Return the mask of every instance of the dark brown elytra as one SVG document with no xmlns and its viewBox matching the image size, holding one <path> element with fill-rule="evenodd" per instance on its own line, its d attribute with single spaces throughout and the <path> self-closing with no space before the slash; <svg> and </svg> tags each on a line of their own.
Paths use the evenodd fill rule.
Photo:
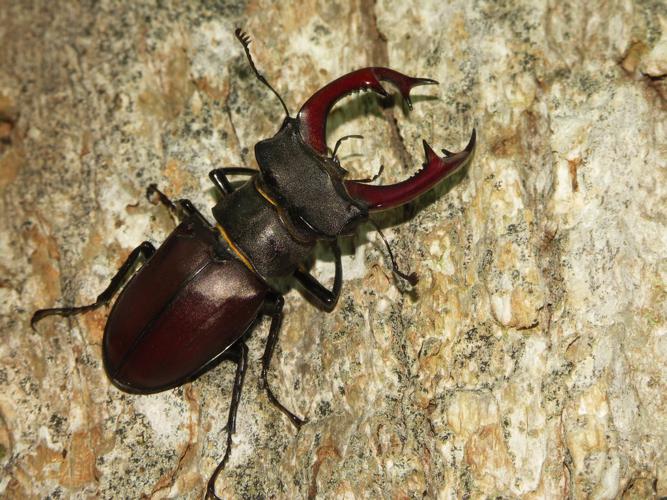
<svg viewBox="0 0 667 500">
<path fill-rule="evenodd" d="M 153 185 L 148 187 L 147 196 L 164 204 L 181 222 L 158 249 L 146 241 L 134 249 L 109 284 L 92 305 L 37 310 L 32 317 L 31 325 L 50 315 L 72 316 L 108 304 L 116 293 L 122 289 L 110 312 L 104 332 L 102 354 L 106 373 L 115 386 L 129 393 L 150 394 L 185 384 L 224 360 L 233 361 L 237 366 L 226 430 L 227 442 L 225 454 L 208 482 L 206 496 L 216 498 L 214 483 L 229 457 L 247 361 L 246 338 L 261 316 L 270 316 L 271 322 L 262 363 L 260 382 L 271 402 L 298 428 L 304 423 L 277 400 L 267 382 L 267 374 L 282 322 L 283 296 L 270 284 L 274 278 L 293 276 L 321 309 L 330 313 L 338 301 L 342 284 L 341 254 L 337 241 L 338 236 L 352 233 L 359 224 L 369 220 L 369 213 L 392 208 L 410 202 L 468 163 L 475 147 L 475 131 L 464 151 L 455 154 L 443 150 L 444 157 L 440 157 L 424 142 L 426 161 L 419 173 L 397 184 L 382 186 L 368 184 L 375 179 L 349 180 L 335 155 L 341 139 L 329 157 L 325 137 L 327 115 L 334 104 L 348 93 L 368 89 L 386 97 L 380 79 L 393 83 L 411 108 L 409 93 L 414 86 L 438 83 L 433 80 L 409 77 L 388 68 L 369 67 L 346 74 L 316 92 L 302 107 L 295 118 L 291 117 L 282 99 L 255 67 L 248 49 L 250 39 L 238 29 L 235 36 L 241 41 L 254 74 L 279 98 L 287 115 L 275 137 L 258 142 L 254 149 L 260 171 L 241 167 L 218 168 L 208 174 L 222 197 L 212 211 L 217 224 L 213 225 L 186 199 L 174 203 Z M 335 275 L 332 289 L 327 289 L 303 267 L 318 240 L 330 242 L 335 258 Z M 250 177 L 242 186 L 234 187 L 228 179 L 231 174 Z M 417 277 L 399 272 L 387 245 L 395 273 L 415 285 Z M 145 263 L 132 275 L 139 263 Z"/>
</svg>

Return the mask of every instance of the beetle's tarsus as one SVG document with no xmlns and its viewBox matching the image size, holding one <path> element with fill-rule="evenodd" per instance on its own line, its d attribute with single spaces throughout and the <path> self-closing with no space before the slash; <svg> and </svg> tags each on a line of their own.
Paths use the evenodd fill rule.
<svg viewBox="0 0 667 500">
<path fill-rule="evenodd" d="M 104 304 L 104 302 L 100 302 L 98 297 L 98 302 L 85 306 L 56 308 L 42 309 L 35 312 L 30 321 L 31 328 L 36 332 L 36 323 L 37 323 L 46 317 L 53 315 L 59 315 L 65 317 L 86 312 L 94 309 Z"/>
<path fill-rule="evenodd" d="M 307 420 L 305 419 L 301 419 L 297 417 L 296 416 L 294 420 L 292 420 L 292 424 L 296 427 L 298 433 L 299 430 L 300 432 L 301 427 L 307 423 Z"/>
<path fill-rule="evenodd" d="M 155 183 L 150 183 L 146 189 L 146 197 L 149 202 L 155 205 L 161 203 L 166 206 L 171 210 L 176 210 L 174 203 L 161 191 L 159 189 Z M 157 195 L 157 199 L 155 198 Z"/>
<path fill-rule="evenodd" d="M 180 199 L 174 202 L 158 189 L 156 184 L 151 184 L 147 187 L 146 194 L 147 199 L 153 204 L 161 203 L 163 205 L 167 208 L 174 221 L 178 223 L 189 217 L 194 216 L 198 218 L 206 225 L 209 225 L 206 220 L 189 199 Z M 157 196 L 157 200 L 155 200 L 155 196 Z"/>
<path fill-rule="evenodd" d="M 260 376 L 260 385 L 266 392 L 268 398 L 271 403 L 288 417 L 295 427 L 300 428 L 304 421 L 298 417 L 284 406 L 279 401 L 272 392 L 268 383 L 268 372 L 280 331 L 282 325 L 284 300 L 281 295 L 276 295 L 267 299 L 264 308 L 264 314 L 271 316 L 271 323 L 264 353 L 262 359 L 262 370 Z"/>
<path fill-rule="evenodd" d="M 209 480 L 209 483 L 207 485 L 207 489 L 205 497 L 205 500 L 210 500 L 208 499 L 217 500 L 222 500 L 215 492 L 215 487 L 213 483 Z"/>
<path fill-rule="evenodd" d="M 156 184 L 152 183 L 147 187 L 146 192 L 146 197 L 151 204 L 156 205 L 159 203 L 163 205 L 167 208 L 174 219 L 179 220 L 182 216 L 178 206 L 168 197 L 161 191 L 158 188 Z"/>
</svg>

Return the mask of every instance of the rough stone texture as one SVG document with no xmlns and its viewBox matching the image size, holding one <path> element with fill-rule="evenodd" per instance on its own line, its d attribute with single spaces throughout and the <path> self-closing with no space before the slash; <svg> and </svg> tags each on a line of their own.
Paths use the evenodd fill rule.
<svg viewBox="0 0 667 500">
<path fill-rule="evenodd" d="M 351 98 L 331 115 L 330 140 L 347 133 L 362 133 L 366 139 L 344 143 L 341 161 L 356 175 L 371 175 L 384 163 L 384 183 L 408 176 L 422 160 L 420 139 L 457 151 L 475 125 L 480 142 L 470 170 L 407 207 L 379 217 L 402 267 L 417 271 L 422 279 L 413 291 L 392 278 L 384 248 L 369 225 L 345 244 L 345 286 L 338 308 L 330 315 L 317 311 L 295 290 L 286 295 L 286 318 L 270 381 L 284 403 L 309 421 L 298 434 L 258 389 L 260 358 L 268 324 L 264 321 L 250 340 L 251 362 L 229 465 L 217 483 L 220 496 L 292 498 L 402 498 L 509 497 L 642 498 L 667 495 L 667 112 L 667 7 L 663 1 L 405 1 L 205 2 L 29 2 L 0 0 L 0 324 L 0 494 L 7 498 L 198 498 L 224 450 L 224 426 L 234 368 L 224 364 L 188 386 L 154 396 L 127 395 L 109 385 L 101 364 L 100 345 L 107 309 L 71 318 L 48 318 L 31 331 L 28 320 L 35 308 L 92 302 L 133 247 L 145 239 L 159 244 L 173 226 L 164 209 L 150 205 L 142 194 L 155 181 L 171 196 L 191 198 L 203 210 L 215 201 L 206 173 L 219 165 L 254 165 L 253 143 L 274 133 L 282 118 L 279 103 L 252 77 L 232 29 L 241 25 L 253 36 L 255 61 L 294 111 L 314 90 L 343 73 L 372 63 L 439 80 L 441 86 L 419 89 L 412 114 L 366 95 Z M 331 256 L 322 250 L 316 270 L 331 279 Z"/>
</svg>

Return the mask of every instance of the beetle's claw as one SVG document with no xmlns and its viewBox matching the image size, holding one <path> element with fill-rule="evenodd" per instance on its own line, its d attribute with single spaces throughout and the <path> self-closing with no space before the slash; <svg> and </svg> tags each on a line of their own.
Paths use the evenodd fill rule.
<svg viewBox="0 0 667 500">
<path fill-rule="evenodd" d="M 343 97 L 355 91 L 370 90 L 384 97 L 389 95 L 380 81 L 388 81 L 397 87 L 408 107 L 412 107 L 410 92 L 415 86 L 437 84 L 436 80 L 425 78 L 413 78 L 385 67 L 368 67 L 347 74 L 330 83 L 315 93 L 302 107 L 297 116 L 302 137 L 306 143 L 322 154 L 326 154 L 327 149 L 325 137 L 327 115 L 334 104 Z"/>
<path fill-rule="evenodd" d="M 371 90 L 383 96 L 389 95 L 379 81 L 388 81 L 397 87 L 408 108 L 412 108 L 410 93 L 415 86 L 439 84 L 436 80 L 425 78 L 413 78 L 385 67 L 369 67 L 346 74 L 317 91 L 302 107 L 297 116 L 299 129 L 302 139 L 320 154 L 326 154 L 327 148 L 325 136 L 327 115 L 332 107 L 338 100 L 352 92 L 363 90 Z M 350 180 L 344 182 L 349 195 L 367 205 L 370 210 L 378 210 L 390 208 L 409 202 L 432 187 L 438 182 L 461 168 L 469 161 L 475 144 L 475 134 L 474 129 L 469 143 L 463 152 L 455 154 L 445 150 L 443 158 L 438 157 L 429 145 L 424 141 L 426 160 L 424 168 L 411 178 L 391 186 L 370 186 Z"/>
<path fill-rule="evenodd" d="M 364 202 L 370 210 L 382 210 L 396 207 L 413 200 L 431 188 L 440 181 L 460 170 L 469 162 L 475 147 L 476 139 L 476 133 L 474 129 L 468 144 L 463 151 L 455 154 L 449 154 L 445 153 L 445 157 L 439 157 L 433 150 L 426 141 L 423 141 L 425 156 L 425 162 L 423 166 L 416 174 L 405 180 L 395 184 L 383 186 L 367 185 L 350 180 L 345 182 L 345 186 L 349 195 L 353 198 Z"/>
</svg>

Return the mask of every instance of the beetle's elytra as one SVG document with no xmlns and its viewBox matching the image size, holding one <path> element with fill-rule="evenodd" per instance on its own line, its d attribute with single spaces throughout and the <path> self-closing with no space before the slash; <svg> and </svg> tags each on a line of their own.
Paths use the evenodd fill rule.
<svg viewBox="0 0 667 500">
<path fill-rule="evenodd" d="M 275 137 L 257 142 L 255 153 L 260 171 L 236 167 L 215 169 L 208 175 L 223 197 L 213 209 L 214 226 L 186 199 L 173 203 L 152 184 L 146 195 L 158 198 L 181 222 L 158 249 L 146 241 L 134 250 L 95 302 L 87 306 L 43 309 L 33 313 L 32 325 L 48 315 L 75 315 L 109 303 L 117 291 L 123 288 L 111 311 L 105 327 L 102 353 L 106 372 L 114 385 L 125 391 L 142 394 L 158 392 L 184 384 L 225 359 L 238 364 L 227 423 L 227 447 L 223 458 L 208 482 L 207 496 L 215 497 L 214 480 L 227 462 L 247 363 L 246 335 L 261 316 L 269 316 L 271 320 L 260 380 L 271 402 L 299 428 L 303 421 L 278 402 L 267 383 L 267 373 L 282 321 L 283 298 L 270 284 L 271 278 L 293 276 L 324 311 L 331 311 L 337 303 L 342 283 L 341 255 L 336 237 L 352 233 L 372 212 L 391 208 L 410 202 L 468 163 L 475 147 L 475 130 L 465 150 L 455 154 L 444 151 L 444 157 L 438 157 L 424 141 L 426 164 L 417 174 L 397 184 L 382 186 L 370 185 L 368 180 L 349 180 L 335 155 L 339 142 L 329 156 L 325 136 L 327 113 L 340 98 L 354 91 L 369 89 L 386 97 L 380 79 L 393 83 L 410 106 L 409 93 L 414 86 L 438 83 L 429 79 L 409 77 L 388 68 L 369 67 L 346 74 L 316 92 L 292 119 L 282 99 L 256 69 L 248 50 L 249 38 L 238 29 L 235 36 L 241 41 L 254 74 L 279 98 L 287 115 Z M 302 267 L 318 240 L 330 241 L 335 255 L 335 275 L 332 290 L 327 289 Z M 247 175 L 247 182 L 235 189 L 226 176 Z M 121 288 L 139 261 L 146 262 Z M 414 278 L 398 271 L 392 258 L 395 273 L 413 282 Z"/>
</svg>

